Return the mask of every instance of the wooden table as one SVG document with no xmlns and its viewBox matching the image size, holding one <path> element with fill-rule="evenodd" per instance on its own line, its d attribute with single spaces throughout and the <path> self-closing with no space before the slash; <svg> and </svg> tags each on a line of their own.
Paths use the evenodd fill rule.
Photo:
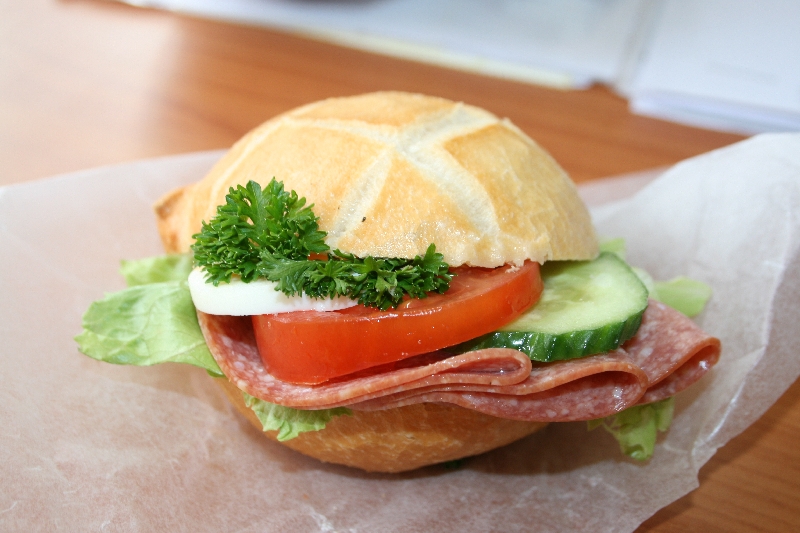
<svg viewBox="0 0 800 533">
<path fill-rule="evenodd" d="M 0 186 L 90 167 L 170 154 L 227 147 L 252 127 L 275 114 L 324 97 L 390 89 L 429 93 L 474 104 L 508 117 L 551 152 L 577 182 L 666 165 L 739 140 L 737 136 L 686 127 L 632 115 L 623 99 L 604 88 L 564 92 L 383 57 L 262 29 L 212 22 L 100 1 L 82 0 L 0 1 Z M 639 532 L 706 531 L 800 531 L 800 382 L 796 384 L 756 423 L 718 452 L 700 472 L 701 488 L 663 509 L 640 527 Z"/>
</svg>

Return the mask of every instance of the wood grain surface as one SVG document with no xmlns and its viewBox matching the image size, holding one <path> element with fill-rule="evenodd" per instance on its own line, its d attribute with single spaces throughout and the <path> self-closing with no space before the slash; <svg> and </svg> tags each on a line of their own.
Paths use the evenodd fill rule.
<svg viewBox="0 0 800 533">
<path fill-rule="evenodd" d="M 549 150 L 577 182 L 666 165 L 735 142 L 742 137 L 686 127 L 630 114 L 625 100 L 600 86 L 581 91 L 560 91 L 380 56 L 264 29 L 207 21 L 96 0 L 0 0 L 0 186 L 82 169 L 164 155 L 226 147 L 267 118 L 301 104 L 326 97 L 389 89 L 428 93 L 474 104 L 510 119 Z M 800 385 L 796 382 L 758 422 L 721 449 L 700 472 L 700 488 L 657 513 L 638 529 L 642 532 L 779 532 L 800 530 Z"/>
</svg>

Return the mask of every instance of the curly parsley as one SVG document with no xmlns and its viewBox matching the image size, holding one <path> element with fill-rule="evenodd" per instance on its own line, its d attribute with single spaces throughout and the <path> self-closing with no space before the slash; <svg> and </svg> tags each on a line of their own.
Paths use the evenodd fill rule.
<svg viewBox="0 0 800 533">
<path fill-rule="evenodd" d="M 424 255 L 413 259 L 361 257 L 331 249 L 323 242 L 327 234 L 319 230 L 317 218 L 304 198 L 299 198 L 295 191 L 286 192 L 282 183 L 273 179 L 265 189 L 252 180 L 245 186 L 230 187 L 225 204 L 218 207 L 216 216 L 208 223 L 204 222 L 201 232 L 193 236 L 195 243 L 192 247 L 195 263 L 205 270 L 207 283 L 229 282 L 234 274 L 247 283 L 261 277 L 277 283 L 276 289 L 289 296 L 303 294 L 316 298 L 349 297 L 364 305 L 384 310 L 399 305 L 405 296 L 424 298 L 428 292 L 445 293 L 453 276 L 432 243 Z M 327 259 L 308 259 L 326 253 Z"/>
</svg>

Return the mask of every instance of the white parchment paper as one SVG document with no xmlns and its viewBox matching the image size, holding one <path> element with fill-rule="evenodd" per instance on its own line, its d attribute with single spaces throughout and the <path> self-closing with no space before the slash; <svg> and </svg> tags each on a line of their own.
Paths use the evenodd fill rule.
<svg viewBox="0 0 800 533">
<path fill-rule="evenodd" d="M 800 374 L 795 303 L 800 295 L 800 134 L 763 136 L 681 163 L 631 197 L 593 209 L 600 234 L 627 238 L 629 261 L 664 279 L 683 274 L 709 282 L 716 292 L 698 323 L 723 340 L 722 361 L 699 383 L 678 397 L 674 426 L 659 442 L 654 459 L 642 465 L 621 457 L 615 442 L 602 431 L 587 433 L 584 423 L 558 424 L 510 446 L 466 461 L 459 470 L 431 467 L 403 475 L 376 475 L 319 463 L 266 440 L 236 414 L 202 370 L 179 365 L 138 368 L 102 364 L 79 354 L 72 339 L 80 328 L 80 317 L 91 301 L 124 286 L 117 272 L 119 260 L 161 253 L 150 206 L 165 191 L 200 178 L 221 153 L 202 153 L 93 170 L 0 189 L 0 531 L 283 531 L 422 532 L 631 531 L 652 514 L 697 486 L 697 472 L 716 450 L 758 418 Z M 648 180 L 595 182 L 584 191 L 590 203 L 628 194 Z"/>
</svg>

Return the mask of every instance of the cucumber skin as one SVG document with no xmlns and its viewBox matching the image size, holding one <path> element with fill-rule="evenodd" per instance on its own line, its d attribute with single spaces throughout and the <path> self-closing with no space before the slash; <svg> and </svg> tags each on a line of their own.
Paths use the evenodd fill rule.
<svg viewBox="0 0 800 533">
<path fill-rule="evenodd" d="M 538 332 L 493 332 L 459 345 L 458 352 L 464 352 L 487 348 L 513 348 L 525 353 L 534 361 L 549 362 L 583 357 L 611 351 L 633 337 L 639 329 L 644 311 L 632 316 L 621 324 L 616 324 L 592 330 L 578 331 L 556 335 Z"/>
</svg>

